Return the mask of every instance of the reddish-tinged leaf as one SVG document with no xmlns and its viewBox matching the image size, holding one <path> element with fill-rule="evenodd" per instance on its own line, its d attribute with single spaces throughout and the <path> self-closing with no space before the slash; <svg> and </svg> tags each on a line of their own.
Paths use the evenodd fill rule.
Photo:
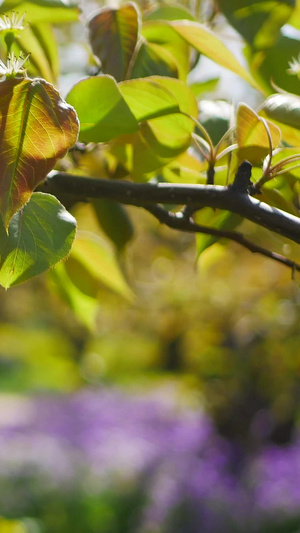
<svg viewBox="0 0 300 533">
<path fill-rule="evenodd" d="M 128 68 L 137 43 L 139 25 L 137 9 L 133 3 L 128 3 L 117 9 L 105 8 L 101 10 L 93 17 L 89 23 L 89 37 L 93 52 L 100 60 L 103 73 L 111 74 L 118 81 L 125 79 Z"/>
<path fill-rule="evenodd" d="M 0 81 L 0 210 L 6 229 L 12 216 L 29 200 L 32 192 L 54 166 L 58 158 L 63 157 L 68 150 L 76 142 L 79 126 L 75 110 L 64 102 L 54 87 L 42 79 L 14 78 Z"/>
</svg>

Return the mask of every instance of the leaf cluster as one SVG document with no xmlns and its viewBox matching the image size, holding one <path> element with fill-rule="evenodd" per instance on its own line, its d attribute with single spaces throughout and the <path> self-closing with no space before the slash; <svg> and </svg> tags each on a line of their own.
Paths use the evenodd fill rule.
<svg viewBox="0 0 300 533">
<path fill-rule="evenodd" d="M 3 18 L 0 27 L 0 51 L 2 58 L 0 89 L 0 150 L 1 154 L 0 203 L 2 226 L 0 233 L 0 283 L 7 288 L 22 282 L 48 269 L 70 254 L 68 261 L 57 266 L 52 273 L 56 284 L 73 309 L 93 308 L 99 283 L 103 283 L 126 298 L 133 298 L 122 271 L 123 252 L 134 235 L 133 225 L 123 204 L 131 203 L 145 208 L 163 223 L 180 230 L 197 233 L 197 255 L 220 238 L 235 240 L 252 251 L 266 255 L 296 270 L 300 268 L 296 262 L 248 242 L 240 231 L 245 217 L 275 233 L 298 242 L 299 223 L 300 131 L 300 65 L 296 62 L 300 41 L 285 30 L 300 27 L 300 6 L 293 0 L 252 2 L 248 0 L 211 2 L 202 13 L 201 5 L 189 8 L 166 2 L 143 9 L 133 2 L 122 3 L 116 8 L 104 7 L 89 16 L 86 25 L 87 41 L 81 45 L 88 53 L 87 63 L 83 65 L 81 79 L 71 87 L 64 101 L 56 87 L 60 77 L 58 35 L 71 36 L 70 28 L 84 19 L 77 4 L 60 0 L 5 0 L 2 4 Z M 202 55 L 232 74 L 233 93 L 240 83 L 251 86 L 257 105 L 219 101 L 211 96 L 219 84 L 219 77 L 203 78 L 201 70 Z M 76 221 L 60 202 L 70 209 L 78 200 L 91 202 L 95 219 L 111 245 L 92 234 L 79 232 L 75 241 Z M 220 29 L 226 19 L 226 28 L 235 28 L 240 44 L 244 46 L 244 58 L 238 60 L 228 41 L 222 39 Z M 252 180 L 242 187 L 238 185 L 244 160 L 252 167 Z M 193 187 L 183 200 L 176 192 L 182 185 Z M 157 199 L 160 184 L 164 185 L 164 201 Z M 22 59 L 30 53 L 25 72 Z M 64 24 L 60 34 L 52 28 Z M 154 188 L 141 189 L 149 181 Z"/>
</svg>

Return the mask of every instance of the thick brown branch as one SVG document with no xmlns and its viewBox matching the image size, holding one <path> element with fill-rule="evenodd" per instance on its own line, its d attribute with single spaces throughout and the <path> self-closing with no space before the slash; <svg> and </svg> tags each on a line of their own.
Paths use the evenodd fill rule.
<svg viewBox="0 0 300 533">
<path fill-rule="evenodd" d="M 58 172 L 51 175 L 40 188 L 41 191 L 50 193 L 57 196 L 66 195 L 78 200 L 82 200 L 100 197 L 117 201 L 121 203 L 144 207 L 150 204 L 173 204 L 200 207 L 208 207 L 217 208 L 235 213 L 300 244 L 300 218 L 259 201 L 245 193 L 241 193 L 232 187 L 208 185 L 187 185 L 163 183 L 134 183 L 127 181 L 100 179 L 95 179 Z"/>
<path fill-rule="evenodd" d="M 195 233 L 201 233 L 211 235 L 220 238 L 225 238 L 235 242 L 241 245 L 253 253 L 257 253 L 274 260 L 292 269 L 292 271 L 300 271 L 300 264 L 297 263 L 281 255 L 271 251 L 252 242 L 245 238 L 242 233 L 233 231 L 222 230 L 214 228 L 209 228 L 196 223 L 191 219 L 186 219 L 182 213 L 173 213 L 168 211 L 160 206 L 154 204 L 144 208 L 158 219 L 162 223 L 171 228 L 186 232 Z"/>
</svg>

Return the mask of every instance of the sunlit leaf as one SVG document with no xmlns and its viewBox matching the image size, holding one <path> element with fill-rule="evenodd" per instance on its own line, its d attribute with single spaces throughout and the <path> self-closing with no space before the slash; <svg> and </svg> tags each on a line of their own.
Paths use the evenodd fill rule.
<svg viewBox="0 0 300 533">
<path fill-rule="evenodd" d="M 42 79 L 14 78 L 0 81 L 0 124 L 1 128 L 0 139 L 0 209 L 4 223 L 6 227 L 14 213 L 29 199 L 32 192 L 54 166 L 58 158 L 63 157 L 76 141 L 78 132 L 78 121 L 75 111 L 63 101 L 54 87 Z"/>
<path fill-rule="evenodd" d="M 293 146 L 300 146 L 300 98 L 291 94 L 273 94 L 265 102 L 259 114 L 260 115 L 270 119 L 280 127 L 284 140 Z"/>
<path fill-rule="evenodd" d="M 152 76 L 151 80 L 155 81 L 165 88 L 171 92 L 178 102 L 180 111 L 197 119 L 198 113 L 198 107 L 197 102 L 191 89 L 188 85 L 179 80 L 169 78 L 165 77 Z"/>
<path fill-rule="evenodd" d="M 93 206 L 99 223 L 106 234 L 112 241 L 120 252 L 132 238 L 134 234 L 133 226 L 129 216 L 124 206 L 116 202 L 99 199 L 93 199 Z"/>
<path fill-rule="evenodd" d="M 144 40 L 140 45 L 137 53 L 135 57 L 134 63 L 129 77 L 132 79 L 137 78 L 141 78 L 154 75 L 178 77 L 178 71 L 177 64 L 170 52 L 161 46 L 153 43 L 148 43 Z"/>
<path fill-rule="evenodd" d="M 56 198 L 50 195 L 41 193 L 34 193 L 28 203 L 11 218 L 7 234 L 3 225 L 0 223 L 0 284 L 6 288 L 19 284 L 43 272 L 67 256 L 71 248 L 76 229 L 76 222 L 73 216 L 69 214 Z"/>
<path fill-rule="evenodd" d="M 132 3 L 127 3 L 117 9 L 105 7 L 98 12 L 90 21 L 88 26 L 89 32 L 89 37 L 93 52 L 101 60 L 101 68 L 103 72 L 114 76 L 117 81 L 124 80 L 136 46 L 138 35 L 138 25 L 139 27 L 137 7 Z"/>
<path fill-rule="evenodd" d="M 72 248 L 72 253 L 71 257 L 77 260 L 97 281 L 102 283 L 128 300 L 132 300 L 133 294 L 124 277 L 114 254 L 110 248 L 99 238 L 94 234 L 86 232 L 79 232 Z"/>
<path fill-rule="evenodd" d="M 155 79 L 150 78 L 146 79 L 128 80 L 119 84 L 119 89 L 124 98 L 125 101 L 138 122 L 165 115 L 178 112 L 179 108 L 178 102 L 175 96 L 166 88 L 161 84 L 159 79 Z"/>
<path fill-rule="evenodd" d="M 144 21 L 161 20 L 166 20 L 170 21 L 177 20 L 195 20 L 194 16 L 185 8 L 176 4 L 172 4 L 168 3 L 168 4 L 155 5 L 155 7 L 145 12 L 144 17 Z"/>
<path fill-rule="evenodd" d="M 257 163 L 267 156 L 270 150 L 268 136 L 264 125 L 261 119 L 250 107 L 245 104 L 239 104 L 237 111 L 236 128 L 236 132 L 237 142 L 239 146 L 239 159 L 242 160 L 247 159 L 253 164 Z M 266 121 L 268 126 L 272 142 L 273 149 L 277 148 L 281 139 L 281 133 L 279 128 L 275 125 L 268 121 Z"/>
<path fill-rule="evenodd" d="M 16 9 L 21 16 L 24 12 L 26 15 L 26 19 L 28 22 L 33 24 L 43 22 L 59 24 L 78 20 L 80 11 L 77 1 L 65 0 L 4 0 L 1 4 L 1 11 L 5 12 Z"/>
<path fill-rule="evenodd" d="M 215 62 L 230 70 L 248 82 L 255 88 L 259 89 L 259 87 L 254 79 L 251 75 L 238 61 L 232 53 L 219 38 L 209 29 L 205 26 L 195 22 L 187 21 L 178 21 L 169 23 L 182 38 L 197 50 Z"/>
<path fill-rule="evenodd" d="M 80 133 L 79 138 L 84 142 L 106 142 L 120 135 L 125 134 L 132 133 L 138 130 L 138 123 L 133 113 L 127 104 L 121 93 L 115 80 L 110 76 L 94 76 L 81 81 L 72 88 L 67 97 L 67 101 L 76 109 L 80 122 Z"/>
</svg>

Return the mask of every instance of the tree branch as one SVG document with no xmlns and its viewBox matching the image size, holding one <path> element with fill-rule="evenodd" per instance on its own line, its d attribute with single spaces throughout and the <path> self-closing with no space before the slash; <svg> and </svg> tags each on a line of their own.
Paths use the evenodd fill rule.
<svg viewBox="0 0 300 533">
<path fill-rule="evenodd" d="M 252 242 L 245 238 L 242 233 L 233 231 L 222 230 L 214 228 L 210 228 L 197 224 L 191 219 L 187 219 L 182 212 L 176 213 L 171 212 L 158 205 L 153 204 L 143 207 L 161 222 L 171 228 L 185 232 L 206 234 L 218 237 L 219 238 L 225 238 L 235 242 L 241 245 L 253 253 L 257 253 L 274 260 L 292 269 L 292 272 L 300 271 L 300 264 L 297 263 L 281 255 L 271 251 Z"/>
<path fill-rule="evenodd" d="M 52 172 L 38 190 L 49 193 L 59 197 L 63 195 L 82 201 L 94 198 L 104 198 L 117 201 L 121 203 L 145 207 L 154 204 L 172 204 L 183 205 L 200 208 L 205 207 L 217 208 L 235 213 L 255 223 L 296 242 L 300 244 L 300 218 L 264 203 L 232 187 L 209 185 L 189 185 L 162 183 L 134 183 L 127 181 L 90 178 L 58 172 Z"/>
</svg>

